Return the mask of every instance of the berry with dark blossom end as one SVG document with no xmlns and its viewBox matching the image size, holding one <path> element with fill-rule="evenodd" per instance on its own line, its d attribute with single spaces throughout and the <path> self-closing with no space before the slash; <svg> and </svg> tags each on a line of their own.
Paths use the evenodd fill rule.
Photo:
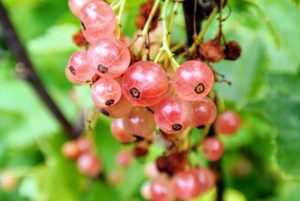
<svg viewBox="0 0 300 201">
<path fill-rule="evenodd" d="M 223 46 L 219 43 L 219 39 L 217 38 L 210 40 L 201 44 L 199 50 L 202 56 L 209 62 L 218 62 L 224 59 L 225 57 L 224 50 Z"/>
<path fill-rule="evenodd" d="M 241 52 L 242 50 L 239 44 L 235 41 L 231 41 L 229 42 L 225 45 L 225 49 L 224 51 L 225 55 L 225 59 L 228 60 L 236 60 L 241 56 Z"/>
</svg>

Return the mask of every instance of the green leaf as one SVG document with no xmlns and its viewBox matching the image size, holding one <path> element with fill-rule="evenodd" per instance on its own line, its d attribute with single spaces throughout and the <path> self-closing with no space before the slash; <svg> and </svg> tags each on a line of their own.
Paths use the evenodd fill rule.
<svg viewBox="0 0 300 201">
<path fill-rule="evenodd" d="M 279 164 L 287 174 L 300 175 L 300 163 L 298 154 L 300 151 L 300 137 L 299 133 L 300 127 L 299 121 L 300 117 L 300 107 L 299 94 L 296 93 L 295 95 L 291 94 L 287 89 L 295 86 L 296 90 L 300 84 L 300 76 L 299 72 L 297 78 L 288 75 L 282 76 L 278 75 L 274 76 L 271 75 L 270 77 L 272 81 L 269 81 L 270 86 L 269 86 L 266 98 L 254 104 L 249 105 L 249 107 L 258 109 L 264 112 L 273 124 L 277 131 L 277 139 L 276 139 L 278 148 L 277 153 L 277 159 Z M 279 82 L 275 82 L 278 78 Z M 283 79 L 286 82 L 282 82 Z"/>
</svg>

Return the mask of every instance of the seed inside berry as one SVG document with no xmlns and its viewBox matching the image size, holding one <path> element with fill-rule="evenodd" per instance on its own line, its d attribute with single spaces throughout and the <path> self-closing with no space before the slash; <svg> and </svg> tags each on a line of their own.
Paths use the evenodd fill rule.
<svg viewBox="0 0 300 201">
<path fill-rule="evenodd" d="M 130 89 L 130 93 L 132 97 L 137 99 L 140 98 L 140 91 L 136 88 L 134 87 Z"/>
<path fill-rule="evenodd" d="M 172 128 L 174 131 L 178 131 L 182 129 L 182 125 L 178 124 L 174 124 L 173 123 Z"/>
<path fill-rule="evenodd" d="M 114 99 L 110 99 L 108 100 L 104 103 L 108 106 L 110 106 L 114 104 L 115 100 Z"/>
<path fill-rule="evenodd" d="M 205 87 L 203 83 L 199 83 L 194 89 L 194 91 L 198 94 L 200 94 L 204 92 L 205 91 Z"/>
<path fill-rule="evenodd" d="M 99 64 L 97 68 L 99 72 L 103 73 L 103 74 L 108 72 L 108 67 L 104 65 L 100 64 Z"/>
<path fill-rule="evenodd" d="M 81 21 L 81 25 L 84 31 L 86 31 L 86 28 L 84 23 L 82 22 Z"/>
<path fill-rule="evenodd" d="M 100 111 L 103 115 L 108 116 L 109 116 L 109 112 L 103 108 L 101 108 Z"/>
<path fill-rule="evenodd" d="M 75 68 L 72 66 L 69 67 L 70 72 L 74 75 L 76 74 Z"/>
</svg>

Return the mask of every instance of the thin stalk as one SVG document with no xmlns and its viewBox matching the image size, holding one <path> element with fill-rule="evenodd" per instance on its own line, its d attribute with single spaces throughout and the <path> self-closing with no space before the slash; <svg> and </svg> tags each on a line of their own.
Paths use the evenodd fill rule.
<svg viewBox="0 0 300 201">
<path fill-rule="evenodd" d="M 120 8 L 117 18 L 118 31 L 117 32 L 117 39 L 120 39 L 121 34 L 122 30 L 122 23 L 121 23 L 124 10 L 126 4 L 126 0 L 121 0 Z"/>
</svg>

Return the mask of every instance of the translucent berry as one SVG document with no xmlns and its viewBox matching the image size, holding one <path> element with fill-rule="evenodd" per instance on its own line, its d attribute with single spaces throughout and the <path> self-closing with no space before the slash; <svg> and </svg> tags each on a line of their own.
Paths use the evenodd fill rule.
<svg viewBox="0 0 300 201">
<path fill-rule="evenodd" d="M 174 76 L 173 82 L 173 86 L 178 96 L 185 100 L 193 101 L 204 97 L 210 92 L 213 86 L 214 82 L 214 75 L 211 69 L 208 65 L 204 63 L 199 60 L 192 60 L 184 63 L 178 68 Z"/>
<path fill-rule="evenodd" d="M 136 107 L 132 109 L 132 110 L 124 119 L 124 127 L 131 135 L 136 136 L 143 137 L 147 137 L 151 135 L 155 130 L 155 125 L 154 118 L 153 114 L 143 107 Z"/>
<path fill-rule="evenodd" d="M 82 155 L 78 158 L 77 164 L 79 171 L 83 174 L 90 177 L 95 177 L 99 175 L 101 171 L 101 165 L 100 161 L 96 155 L 91 153 L 86 153 Z"/>
<path fill-rule="evenodd" d="M 76 141 L 70 141 L 68 142 L 63 145 L 62 152 L 65 157 L 70 159 L 74 159 L 78 158 L 81 153 L 79 147 L 77 145 Z"/>
<path fill-rule="evenodd" d="M 133 161 L 133 156 L 131 152 L 125 151 L 121 151 L 117 154 L 116 159 L 116 161 L 119 166 L 123 167 L 127 167 L 131 165 Z"/>
<path fill-rule="evenodd" d="M 123 174 L 119 171 L 113 171 L 109 173 L 107 177 L 107 180 L 110 185 L 115 186 L 121 184 L 123 181 Z"/>
<path fill-rule="evenodd" d="M 224 146 L 223 144 L 218 138 L 214 137 L 209 137 L 204 140 L 202 144 L 202 148 L 203 154 L 206 159 L 210 161 L 215 161 L 219 160 L 222 156 L 224 152 Z"/>
<path fill-rule="evenodd" d="M 140 194 L 141 192 L 141 196 L 146 200 L 151 200 L 151 184 L 150 182 L 146 182 L 142 185 L 141 189 Z"/>
<path fill-rule="evenodd" d="M 91 47 L 88 51 L 88 60 L 92 67 L 95 69 L 96 73 L 103 77 L 111 77 L 113 78 L 121 76 L 127 69 L 129 65 L 131 60 L 129 51 L 126 45 L 119 41 L 115 39 L 114 39 L 103 38 L 98 40 L 98 42 L 91 46 Z"/>
<path fill-rule="evenodd" d="M 92 0 L 90 1 L 84 5 L 80 11 L 80 17 L 82 28 L 83 33 L 86 39 L 92 44 L 98 41 L 99 38 L 112 38 L 114 37 L 114 33 L 116 29 L 116 17 L 114 12 L 110 6 L 106 3 L 98 0 Z"/>
<path fill-rule="evenodd" d="M 190 103 L 181 99 L 177 97 L 172 96 L 160 102 L 155 108 L 154 114 L 155 116 L 155 121 L 156 123 L 164 132 L 169 133 L 177 133 L 181 132 L 189 126 L 191 125 L 193 118 L 193 109 Z"/>
<path fill-rule="evenodd" d="M 87 60 L 87 53 L 82 51 L 76 51 L 70 58 L 68 64 L 65 71 L 67 77 L 69 81 L 75 84 L 82 84 L 87 82 L 90 81 L 95 73 L 95 71 L 90 65 Z"/>
<path fill-rule="evenodd" d="M 236 112 L 232 111 L 226 111 L 219 115 L 217 119 L 215 124 L 215 128 L 216 132 L 226 135 L 230 135 L 234 134 L 240 129 L 241 125 L 241 120 L 239 116 Z"/>
<path fill-rule="evenodd" d="M 6 170 L 0 173 L 0 189 L 6 191 L 11 191 L 15 189 L 17 187 L 18 183 L 18 179 L 16 175 L 14 174 L 16 173 L 14 173 L 9 170 Z"/>
<path fill-rule="evenodd" d="M 156 104 L 160 101 L 163 96 L 168 90 L 168 79 L 166 73 L 159 64 L 149 61 L 141 61 L 132 65 L 126 72 L 123 77 L 122 87 L 125 95 L 130 101 L 138 105 L 144 106 L 148 106 Z"/>
<path fill-rule="evenodd" d="M 151 196 L 152 201 L 174 201 L 175 199 L 174 194 L 172 188 L 172 184 L 170 180 L 167 177 L 163 176 L 159 176 L 151 182 L 150 188 Z"/>
<path fill-rule="evenodd" d="M 173 189 L 176 196 L 178 198 L 182 200 L 189 200 L 196 197 L 197 196 L 201 193 L 200 185 L 199 181 L 193 171 L 183 171 L 185 172 L 180 172 L 175 175 L 173 179 Z"/>
<path fill-rule="evenodd" d="M 120 118 L 116 119 L 113 119 L 111 125 L 111 130 L 112 134 L 116 140 L 120 141 L 122 143 L 130 143 L 136 141 L 136 137 L 135 137 L 131 135 L 125 130 L 124 125 L 124 119 Z"/>
<path fill-rule="evenodd" d="M 89 139 L 84 137 L 81 137 L 76 140 L 76 144 L 81 154 L 89 152 L 91 152 L 92 148 L 92 144 L 90 140 Z"/>
<path fill-rule="evenodd" d="M 114 118 L 119 118 L 124 117 L 132 110 L 133 106 L 126 98 L 122 95 L 119 101 L 115 104 L 109 107 L 103 107 L 99 109 L 100 112 L 105 115 Z"/>
<path fill-rule="evenodd" d="M 197 179 L 199 183 L 200 194 L 207 192 L 212 189 L 215 183 L 215 177 L 212 171 L 207 168 L 203 167 L 199 167 L 193 170 L 193 171 L 196 176 Z"/>
<path fill-rule="evenodd" d="M 216 118 L 217 114 L 217 109 L 215 103 L 209 98 L 206 97 L 199 100 L 193 102 L 192 104 L 194 111 L 193 126 L 197 127 L 198 126 L 202 126 L 210 124 L 214 122 Z"/>
<path fill-rule="evenodd" d="M 92 98 L 95 104 L 99 107 L 106 107 L 111 106 L 118 102 L 120 100 L 122 93 L 121 88 L 118 82 L 115 80 L 111 78 L 109 78 L 103 77 L 93 84 L 91 91 L 92 95 Z"/>
<path fill-rule="evenodd" d="M 144 173 L 147 178 L 151 179 L 155 178 L 159 175 L 159 171 L 158 171 L 155 163 L 153 162 L 148 162 L 144 167 Z"/>
<path fill-rule="evenodd" d="M 69 7 L 71 11 L 75 16 L 79 18 L 80 16 L 80 11 L 85 4 L 89 1 L 91 0 L 69 0 L 68 3 L 69 3 Z M 102 0 L 98 0 L 100 1 Z"/>
</svg>

